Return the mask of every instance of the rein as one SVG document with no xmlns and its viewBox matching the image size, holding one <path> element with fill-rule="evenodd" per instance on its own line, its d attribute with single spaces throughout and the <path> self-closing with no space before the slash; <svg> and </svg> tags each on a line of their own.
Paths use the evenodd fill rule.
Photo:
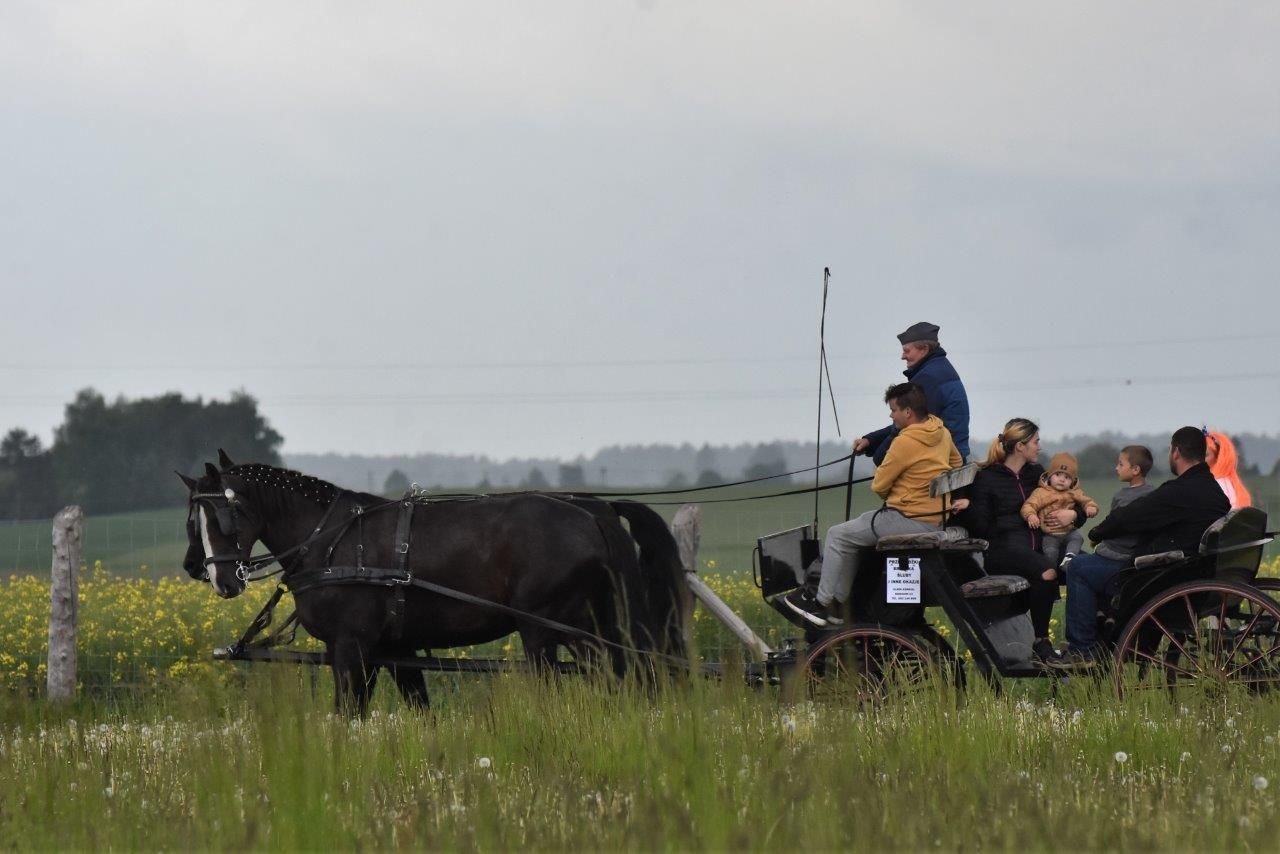
<svg viewBox="0 0 1280 854">
<path fill-rule="evenodd" d="M 689 661 L 678 656 L 641 649 L 609 640 L 586 630 L 441 585 L 403 574 L 398 571 L 359 567 L 340 566 L 307 571 L 306 575 L 319 575 L 300 584 L 281 583 L 242 637 L 229 648 L 231 658 L 235 658 L 249 648 L 266 648 L 293 641 L 298 621 L 297 612 L 291 613 L 280 628 L 262 640 L 255 641 L 256 637 L 271 624 L 275 608 L 286 590 L 294 594 L 320 587 L 339 585 L 370 585 L 394 588 L 399 593 L 408 587 L 414 587 L 468 604 L 499 612 L 580 639 L 616 649 L 622 652 L 657 660 L 686 669 L 690 667 Z"/>
</svg>

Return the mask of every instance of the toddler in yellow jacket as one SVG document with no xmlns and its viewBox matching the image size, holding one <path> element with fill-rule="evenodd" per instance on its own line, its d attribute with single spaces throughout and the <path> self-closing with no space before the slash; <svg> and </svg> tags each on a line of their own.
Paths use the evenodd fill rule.
<svg viewBox="0 0 1280 854">
<path fill-rule="evenodd" d="M 1040 486 L 1034 490 L 1021 507 L 1021 514 L 1030 528 L 1043 530 L 1042 553 L 1056 565 L 1064 564 L 1083 548 L 1083 535 L 1073 526 L 1064 527 L 1055 525 L 1049 515 L 1057 510 L 1071 508 L 1078 504 L 1084 507 L 1086 516 L 1091 518 L 1099 512 L 1098 504 L 1078 488 L 1078 465 L 1076 459 L 1069 453 L 1054 454 L 1040 480 Z"/>
</svg>

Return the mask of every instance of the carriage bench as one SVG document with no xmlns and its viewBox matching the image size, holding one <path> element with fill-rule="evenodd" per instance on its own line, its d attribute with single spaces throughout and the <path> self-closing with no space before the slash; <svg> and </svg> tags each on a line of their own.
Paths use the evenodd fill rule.
<svg viewBox="0 0 1280 854">
<path fill-rule="evenodd" d="M 986 540 L 968 537 L 963 528 L 951 527 L 944 530 L 918 533 L 889 535 L 878 539 L 876 549 L 883 552 L 911 551 L 916 552 L 936 551 L 943 552 L 982 552 L 989 546 Z M 1022 577 L 1009 575 L 985 575 L 961 584 L 959 589 L 964 598 L 969 599 L 1009 596 L 1029 589 L 1029 582 Z"/>
</svg>

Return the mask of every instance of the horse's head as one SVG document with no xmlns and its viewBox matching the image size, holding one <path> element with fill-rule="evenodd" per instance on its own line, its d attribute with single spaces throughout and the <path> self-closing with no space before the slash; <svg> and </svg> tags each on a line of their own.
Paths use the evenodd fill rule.
<svg viewBox="0 0 1280 854">
<path fill-rule="evenodd" d="M 189 490 L 189 509 L 187 525 L 188 549 L 183 566 L 192 577 L 209 581 L 218 595 L 224 598 L 233 598 L 244 591 L 249 576 L 251 547 L 262 531 L 262 516 L 243 495 L 244 484 L 234 473 L 206 464 L 205 475 L 197 480 L 180 475 Z M 231 467 L 224 454 L 224 466 Z"/>
</svg>

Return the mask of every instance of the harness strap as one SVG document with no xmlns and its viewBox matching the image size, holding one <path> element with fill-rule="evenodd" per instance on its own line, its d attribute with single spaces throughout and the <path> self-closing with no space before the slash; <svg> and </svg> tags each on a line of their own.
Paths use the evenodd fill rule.
<svg viewBox="0 0 1280 854">
<path fill-rule="evenodd" d="M 686 660 L 672 655 L 643 650 L 605 639 L 589 631 L 435 583 L 405 575 L 397 571 L 373 568 L 368 569 L 346 566 L 339 566 L 305 573 L 309 577 L 299 578 L 300 573 L 284 582 L 295 595 L 318 587 L 336 585 L 370 585 L 402 588 L 410 586 L 527 621 L 582 640 L 587 640 L 640 656 L 659 659 L 682 668 L 690 666 Z"/>
<path fill-rule="evenodd" d="M 397 559 L 397 570 L 405 580 L 411 578 L 408 562 L 412 535 L 412 521 L 415 504 L 409 495 L 401 503 L 395 536 Z M 392 601 L 388 610 L 389 629 L 395 638 L 399 639 L 403 633 L 407 607 L 405 588 L 405 584 L 399 584 L 394 588 Z"/>
<path fill-rule="evenodd" d="M 395 536 L 395 547 L 397 555 L 397 567 L 399 571 L 407 576 L 407 567 L 411 538 L 411 526 L 415 503 L 407 498 L 400 503 L 401 507 L 398 518 Z"/>
</svg>

